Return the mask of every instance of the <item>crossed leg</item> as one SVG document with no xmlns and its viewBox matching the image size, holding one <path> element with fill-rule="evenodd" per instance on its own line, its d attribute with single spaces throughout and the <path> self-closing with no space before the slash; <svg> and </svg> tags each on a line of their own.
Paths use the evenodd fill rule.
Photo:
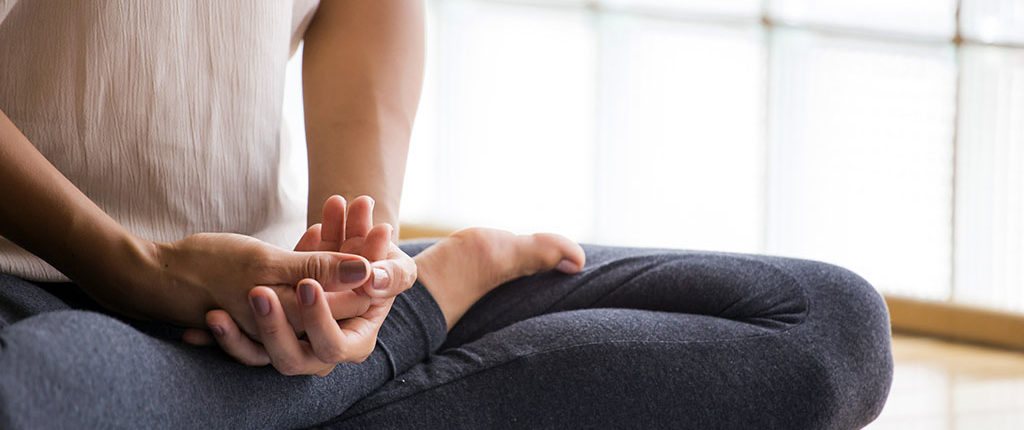
<svg viewBox="0 0 1024 430">
<path fill-rule="evenodd" d="M 455 259 L 456 255 L 424 254 L 428 278 L 445 280 L 445 290 L 430 292 L 419 283 L 398 297 L 378 336 L 377 347 L 365 362 L 340 364 L 328 377 L 301 376 L 285 377 L 270 367 L 257 368 L 240 365 L 215 348 L 198 348 L 139 328 L 143 325 L 107 314 L 72 284 L 40 285 L 0 273 L 0 428 L 124 427 L 136 428 L 290 428 L 314 425 L 336 416 L 365 395 L 434 352 L 444 340 L 448 327 L 447 318 L 456 319 L 482 294 L 505 280 L 557 266 L 566 256 L 559 250 L 576 251 L 572 258 L 582 266 L 582 250 L 567 239 L 552 235 L 518 236 L 490 230 L 470 230 L 442 243 L 435 251 L 460 250 L 460 254 L 476 255 L 482 250 L 469 248 L 484 234 L 497 246 L 491 256 L 505 261 L 492 267 L 480 267 L 473 259 Z M 438 306 L 433 293 L 442 299 L 443 310 Z M 172 330 L 165 326 L 155 326 L 166 334 Z M 446 272 L 454 266 L 463 270 Z"/>
<path fill-rule="evenodd" d="M 861 278 L 841 268 L 812 261 L 749 255 L 587 246 L 588 265 L 577 275 L 547 272 L 506 283 L 479 300 L 452 329 L 440 351 L 366 397 L 326 426 L 333 428 L 445 428 L 622 428 L 858 428 L 875 419 L 885 401 L 893 374 L 887 309 L 877 292 Z M 422 243 L 405 248 L 411 255 L 427 246 Z"/>
<path fill-rule="evenodd" d="M 401 295 L 381 331 L 379 347 L 365 363 L 343 365 L 327 377 L 283 377 L 270 368 L 253 369 L 238 364 L 214 349 L 201 349 L 149 335 L 108 315 L 65 308 L 56 301 L 31 312 L 14 312 L 0 333 L 0 422 L 11 427 L 118 424 L 147 427 L 294 427 L 323 423 L 337 428 L 530 427 L 664 427 L 849 428 L 861 426 L 875 418 L 885 400 L 892 374 L 887 313 L 883 301 L 870 285 L 848 271 L 822 263 L 770 257 L 663 250 L 586 247 L 588 263 L 582 270 L 549 271 L 508 282 L 488 293 L 486 285 L 472 294 L 485 294 L 451 328 L 432 296 L 444 285 L 418 286 Z M 571 253 L 545 254 L 552 244 L 527 238 L 517 255 L 477 253 L 437 259 L 454 267 L 481 263 L 472 256 L 531 262 L 499 276 L 474 278 L 504 281 L 526 271 L 558 267 Z M 31 283 L 0 275 L 0 294 L 34 287 Z M 404 245 L 410 255 L 420 253 L 427 243 Z M 461 287 L 475 287 L 470 276 Z"/>
</svg>

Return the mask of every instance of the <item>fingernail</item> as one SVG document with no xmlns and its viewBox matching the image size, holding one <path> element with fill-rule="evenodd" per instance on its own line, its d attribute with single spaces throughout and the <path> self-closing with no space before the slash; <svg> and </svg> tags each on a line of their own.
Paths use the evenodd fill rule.
<svg viewBox="0 0 1024 430">
<path fill-rule="evenodd" d="M 210 325 L 209 327 L 214 334 L 219 337 L 224 335 L 224 330 L 221 326 L 217 325 Z"/>
<path fill-rule="evenodd" d="M 267 316 L 270 312 L 270 306 L 269 302 L 267 298 L 263 296 L 255 296 L 250 298 L 251 305 L 256 313 L 262 316 Z"/>
<path fill-rule="evenodd" d="M 378 268 L 374 268 L 373 271 L 374 276 L 373 283 L 373 288 L 381 290 L 388 288 L 390 279 L 388 273 L 384 269 Z"/>
<path fill-rule="evenodd" d="M 339 268 L 339 280 L 344 283 L 348 283 L 361 281 L 366 277 L 367 273 L 366 265 L 360 260 L 351 260 L 340 263 Z"/>
<path fill-rule="evenodd" d="M 568 273 L 572 274 L 578 272 L 580 269 L 578 265 L 567 259 L 563 259 L 556 265 L 556 269 L 562 272 Z"/>
<path fill-rule="evenodd" d="M 315 301 L 315 289 L 313 285 L 308 282 L 304 282 L 299 285 L 299 293 L 300 299 L 303 304 L 307 306 L 312 306 Z"/>
</svg>

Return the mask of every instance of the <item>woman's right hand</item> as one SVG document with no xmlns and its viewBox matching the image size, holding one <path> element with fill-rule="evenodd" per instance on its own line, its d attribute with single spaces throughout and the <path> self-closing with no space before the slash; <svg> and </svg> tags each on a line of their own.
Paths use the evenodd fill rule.
<svg viewBox="0 0 1024 430">
<path fill-rule="evenodd" d="M 116 311 L 139 318 L 163 321 L 187 327 L 206 327 L 205 315 L 210 309 L 225 309 L 245 332 L 258 339 L 259 333 L 248 297 L 249 291 L 258 286 L 269 288 L 285 301 L 288 318 L 297 332 L 304 331 L 302 320 L 295 305 L 295 284 L 304 279 L 313 279 L 331 290 L 324 295 L 333 313 L 346 317 L 357 311 L 348 297 L 351 289 L 358 287 L 369 279 L 370 268 L 367 260 L 361 256 L 334 252 L 301 252 L 287 251 L 248 236 L 225 233 L 199 233 L 172 243 L 144 243 L 135 246 L 140 252 L 133 252 L 143 261 L 125 266 L 133 269 L 119 275 L 117 280 L 98 277 L 80 283 L 100 303 Z M 105 284 L 108 288 L 89 288 L 92 283 Z M 252 303 L 259 307 L 265 303 Z"/>
<path fill-rule="evenodd" d="M 313 279 L 332 292 L 325 295 L 332 312 L 346 317 L 359 310 L 359 304 L 347 299 L 351 289 L 361 286 L 369 279 L 370 269 L 368 261 L 362 256 L 333 252 L 297 252 L 284 250 L 247 236 L 222 233 L 203 233 L 190 236 L 173 243 L 156 245 L 157 275 L 152 286 L 142 289 L 157 301 L 138 298 L 131 303 L 131 309 L 147 313 L 151 317 L 189 327 L 205 327 L 205 313 L 214 308 L 225 309 L 245 332 L 259 340 L 260 332 L 253 316 L 253 308 L 264 309 L 270 304 L 258 297 L 250 302 L 249 291 L 258 286 L 269 288 L 285 303 L 286 314 L 295 331 L 300 333 L 305 330 L 296 305 L 295 287 L 302 279 Z"/>
</svg>

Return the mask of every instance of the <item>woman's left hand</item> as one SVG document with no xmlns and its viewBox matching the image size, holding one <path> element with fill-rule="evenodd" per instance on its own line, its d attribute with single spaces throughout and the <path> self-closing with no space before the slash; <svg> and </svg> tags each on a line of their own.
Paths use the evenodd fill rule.
<svg viewBox="0 0 1024 430">
<path fill-rule="evenodd" d="M 296 251 L 337 251 L 361 255 L 371 261 L 374 270 L 370 279 L 358 288 L 345 292 L 351 305 L 345 307 L 354 310 L 350 318 L 336 321 L 324 298 L 323 288 L 313 279 L 300 281 L 296 294 L 302 326 L 306 329 L 307 339 L 299 339 L 292 328 L 297 325 L 285 315 L 279 299 L 273 291 L 264 287 L 253 288 L 249 298 L 262 297 L 269 305 L 269 311 L 262 315 L 254 306 L 254 313 L 260 330 L 261 344 L 244 335 L 225 311 L 215 310 L 207 313 L 207 322 L 221 347 L 242 363 L 254 366 L 273 364 L 283 375 L 310 374 L 326 375 L 340 362 L 361 362 L 372 353 L 380 327 L 391 308 L 395 296 L 410 287 L 416 279 L 415 263 L 390 240 L 393 229 L 385 223 L 371 228 L 373 200 L 368 197 L 356 198 L 346 212 L 345 200 L 335 195 L 324 204 L 323 223 L 310 227 L 296 246 Z M 213 342 L 207 332 L 191 329 L 185 332 L 184 341 L 195 344 L 207 344 Z"/>
</svg>

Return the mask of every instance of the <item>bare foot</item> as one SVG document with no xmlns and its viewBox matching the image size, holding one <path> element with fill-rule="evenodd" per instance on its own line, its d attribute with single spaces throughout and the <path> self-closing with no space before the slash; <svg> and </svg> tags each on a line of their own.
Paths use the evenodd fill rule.
<svg viewBox="0 0 1024 430">
<path fill-rule="evenodd" d="M 516 235 L 506 231 L 483 228 L 470 228 L 456 232 L 413 257 L 417 265 L 418 278 L 431 293 L 440 306 L 450 330 L 471 306 L 485 294 L 495 287 L 513 279 L 552 269 L 571 274 L 579 272 L 585 263 L 585 253 L 578 244 L 560 235 L 541 233 L 530 235 Z"/>
</svg>

